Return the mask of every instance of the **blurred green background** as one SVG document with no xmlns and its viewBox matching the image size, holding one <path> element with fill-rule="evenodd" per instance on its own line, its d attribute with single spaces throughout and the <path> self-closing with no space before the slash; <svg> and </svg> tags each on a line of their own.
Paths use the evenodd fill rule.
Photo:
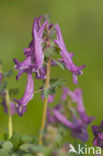
<svg viewBox="0 0 103 156">
<path fill-rule="evenodd" d="M 83 94 L 85 107 L 88 115 L 97 117 L 93 124 L 99 124 L 103 118 L 103 69 L 102 71 L 103 63 L 103 0 L 85 0 L 87 1 L 79 0 L 50 0 L 15 0 L 0 0 L 0 54 L 0 60 L 3 60 L 4 63 L 3 70 L 6 71 L 14 68 L 13 58 L 16 58 L 22 61 L 24 57 L 23 52 L 23 48 L 26 48 L 31 39 L 31 33 L 34 17 L 44 14 L 49 14 L 51 17 L 51 21 L 55 23 L 56 22 L 60 25 L 66 45 L 69 51 L 75 52 L 74 60 L 75 64 L 79 65 L 86 64 L 87 67 L 84 70 L 84 75 L 79 77 L 79 85 L 83 90 Z M 36 94 L 33 99 L 29 104 L 26 112 L 22 118 L 16 115 L 13 116 L 14 130 L 20 133 L 24 133 L 36 136 L 38 135 L 38 131 L 40 127 L 42 109 L 43 107 L 43 102 L 41 101 L 40 94 Z M 13 76 L 8 80 L 9 84 L 9 88 L 20 88 L 20 93 L 14 98 L 20 98 L 23 94 L 25 87 L 26 81 L 26 77 L 25 73 L 17 83 L 15 77 L 18 72 L 15 71 Z M 68 72 L 61 71 L 58 67 L 54 67 L 52 71 L 51 75 L 57 77 L 57 78 L 62 77 L 66 80 L 67 86 L 71 89 L 77 87 L 72 81 L 72 75 Z M 0 138 L 7 127 L 7 114 L 6 116 L 0 106 Z M 61 90 L 58 89 L 54 104 L 53 105 L 57 103 L 61 94 Z M 41 81 L 34 80 L 35 86 L 35 90 L 39 90 L 38 89 L 41 84 Z M 90 136 L 89 139 L 88 144 L 92 145 L 93 136 L 91 132 L 91 128 L 89 128 L 89 132 Z M 68 136 L 67 140 L 72 142 L 72 139 Z"/>
</svg>

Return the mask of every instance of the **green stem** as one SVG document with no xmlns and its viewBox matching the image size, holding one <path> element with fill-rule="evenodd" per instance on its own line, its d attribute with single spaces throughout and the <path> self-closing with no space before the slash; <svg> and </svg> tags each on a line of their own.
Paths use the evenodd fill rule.
<svg viewBox="0 0 103 156">
<path fill-rule="evenodd" d="M 41 132 L 43 132 L 45 125 L 46 117 L 48 102 L 48 97 L 46 98 L 44 98 L 44 104 L 42 116 L 41 126 L 39 140 L 39 144 L 42 145 L 42 136 Z M 45 85 L 45 89 L 48 89 L 49 87 L 50 74 L 51 62 L 51 58 L 48 58 L 47 68 L 46 81 Z"/>
<path fill-rule="evenodd" d="M 9 139 L 10 139 L 13 133 L 12 123 L 12 119 L 10 105 L 9 92 L 7 89 L 6 91 L 6 102 L 8 110 L 8 127 L 9 135 Z"/>
</svg>

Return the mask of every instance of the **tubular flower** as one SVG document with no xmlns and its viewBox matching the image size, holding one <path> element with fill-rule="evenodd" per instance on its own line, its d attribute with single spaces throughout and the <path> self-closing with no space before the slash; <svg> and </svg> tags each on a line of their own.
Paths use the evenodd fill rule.
<svg viewBox="0 0 103 156">
<path fill-rule="evenodd" d="M 95 137 L 94 136 L 93 144 L 94 146 L 98 146 L 102 148 L 103 150 L 103 121 L 102 121 L 99 127 L 95 125 L 93 127 L 92 125 L 92 130 Z"/>
<path fill-rule="evenodd" d="M 77 119 L 77 117 L 72 113 L 71 112 L 72 116 L 72 123 L 71 121 L 67 119 L 67 117 L 57 110 L 54 109 L 53 112 L 56 119 L 65 126 L 71 129 L 72 136 L 77 138 L 83 141 L 84 142 L 88 140 L 88 136 L 86 123 L 85 125 L 81 120 L 82 119 Z"/>
<path fill-rule="evenodd" d="M 48 118 L 47 122 L 48 124 L 52 123 L 51 124 L 55 123 L 59 123 L 70 129 L 73 137 L 75 137 L 83 141 L 84 142 L 88 140 L 88 136 L 86 123 L 85 125 L 81 120 L 77 119 L 77 118 L 73 113 L 72 117 L 72 121 L 68 120 L 66 116 L 62 113 L 60 112 L 64 109 L 61 108 L 64 108 L 60 106 L 62 105 L 57 105 L 56 108 L 55 106 L 51 112 L 50 108 L 48 108 L 47 115 L 47 120 Z"/>
<path fill-rule="evenodd" d="M 32 36 L 33 38 L 29 45 L 29 47 L 24 49 L 24 55 L 26 56 L 25 60 L 21 63 L 16 59 L 14 59 L 15 67 L 15 69 L 19 71 L 18 76 L 17 74 L 17 78 L 18 80 L 20 76 L 25 72 L 27 72 L 27 70 L 31 70 L 33 72 L 38 72 L 38 70 L 42 67 L 44 58 L 44 56 L 42 48 L 43 33 L 46 25 L 47 23 L 47 21 L 45 21 L 42 25 L 41 22 L 41 18 L 35 18 L 33 25 L 32 32 Z"/>
<path fill-rule="evenodd" d="M 22 115 L 26 110 L 27 105 L 29 101 L 33 98 L 34 92 L 34 86 L 33 81 L 32 74 L 33 73 L 29 72 L 27 73 L 28 77 L 26 88 L 24 94 L 24 95 L 20 100 L 14 99 L 15 102 L 17 102 L 16 106 L 18 115 L 22 116 Z"/>
<path fill-rule="evenodd" d="M 56 26 L 57 35 L 57 39 L 53 41 L 58 45 L 59 49 L 60 47 L 61 52 L 60 53 L 63 59 L 66 69 L 67 69 L 72 72 L 73 76 L 73 82 L 76 84 L 78 84 L 77 80 L 77 76 L 82 74 L 82 68 L 86 67 L 84 66 L 86 65 L 83 65 L 79 67 L 74 64 L 72 60 L 72 57 L 75 55 L 73 53 L 69 53 L 66 48 L 64 42 L 61 31 L 58 24 Z"/>
<path fill-rule="evenodd" d="M 74 89 L 76 90 L 73 92 L 68 89 L 68 95 L 71 97 L 72 101 L 77 103 L 77 110 L 80 116 L 80 117 L 83 121 L 84 122 L 88 124 L 92 122 L 94 119 L 94 117 L 88 117 L 85 111 L 85 110 L 82 97 L 82 90 L 80 88 L 76 88 L 78 89 Z M 66 91 L 66 88 L 65 89 Z"/>
</svg>

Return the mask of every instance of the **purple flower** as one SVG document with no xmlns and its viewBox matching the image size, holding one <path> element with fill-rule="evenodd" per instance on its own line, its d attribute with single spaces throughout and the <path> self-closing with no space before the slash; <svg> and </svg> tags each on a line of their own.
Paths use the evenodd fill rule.
<svg viewBox="0 0 103 156">
<path fill-rule="evenodd" d="M 102 121 L 99 127 L 95 125 L 93 127 L 92 125 L 92 130 L 95 137 L 94 136 L 93 144 L 94 146 L 98 146 L 102 148 L 103 150 L 103 121 Z"/>
<path fill-rule="evenodd" d="M 54 108 L 53 113 L 54 115 L 57 120 L 61 123 L 67 127 L 72 129 L 75 130 L 76 130 L 75 124 L 74 126 L 62 113 L 55 109 Z"/>
<path fill-rule="evenodd" d="M 26 57 L 22 63 L 21 63 L 16 59 L 14 59 L 15 67 L 15 69 L 19 71 L 18 76 L 17 74 L 17 79 L 19 79 L 19 78 L 23 73 L 29 71 L 27 70 L 31 70 L 33 72 L 38 72 L 40 68 L 41 68 L 43 64 L 44 56 L 42 48 L 43 33 L 46 25 L 47 25 L 47 21 L 43 21 L 45 22 L 42 24 L 41 23 L 41 19 L 43 18 L 35 18 L 33 25 L 32 32 L 33 39 L 32 40 L 29 45 L 29 47 L 24 49 L 24 54 Z"/>
<path fill-rule="evenodd" d="M 85 111 L 85 110 L 82 97 L 82 90 L 79 88 L 75 89 L 75 91 L 73 92 L 68 89 L 68 91 L 67 91 L 65 87 L 66 92 L 68 92 L 68 94 L 71 98 L 73 102 L 76 102 L 77 104 L 77 110 L 80 116 L 80 117 L 83 121 L 84 122 L 88 124 L 92 122 L 95 118 L 93 117 L 88 117 Z"/>
<path fill-rule="evenodd" d="M 72 121 L 73 119 L 72 123 L 71 121 L 67 119 L 67 117 L 57 110 L 54 109 L 53 112 L 56 119 L 62 124 L 70 129 L 73 137 L 75 137 L 83 141 L 84 142 L 88 140 L 87 125 L 82 122 L 81 119 L 77 119 L 77 118 L 73 113 L 72 116 Z"/>
<path fill-rule="evenodd" d="M 48 123 L 58 123 L 58 122 L 70 129 L 72 133 L 72 137 L 73 136 L 83 141 L 84 142 L 88 140 L 88 136 L 87 129 L 88 124 L 92 122 L 95 119 L 92 117 L 88 117 L 86 114 L 83 103 L 82 97 L 82 93 L 81 89 L 77 89 L 73 92 L 68 89 L 69 88 L 63 87 L 63 92 L 61 100 L 64 101 L 68 100 L 67 99 L 68 94 L 71 98 L 71 101 L 69 102 L 76 102 L 77 104 L 77 109 L 74 108 L 70 105 L 68 105 L 68 109 L 70 109 L 71 115 L 71 120 L 68 120 L 67 109 L 65 111 L 65 106 L 64 108 L 62 104 L 62 107 L 58 107 L 58 105 L 52 109 L 52 111 L 51 112 L 49 108 L 49 111 L 47 113 L 48 119 Z"/>
<path fill-rule="evenodd" d="M 77 130 L 73 131 L 70 132 L 72 132 L 72 136 L 77 138 L 84 142 L 86 142 L 87 141 L 89 136 L 88 135 L 87 128 L 87 124 L 82 121 L 82 119 L 78 119 L 74 112 L 71 110 L 71 115 L 73 124 L 77 127 Z"/>
<path fill-rule="evenodd" d="M 63 59 L 65 65 L 67 69 L 71 71 L 73 75 L 73 82 L 76 84 L 78 84 L 77 80 L 77 76 L 82 74 L 82 68 L 86 67 L 84 66 L 86 65 L 83 65 L 79 67 L 74 64 L 72 60 L 72 57 L 75 55 L 73 53 L 69 53 L 66 48 L 64 43 L 61 31 L 58 24 L 56 26 L 57 35 L 57 39 L 53 41 L 59 46 L 59 47 L 61 51 L 61 53 L 60 53 Z"/>
<path fill-rule="evenodd" d="M 20 100 L 15 99 L 13 100 L 17 102 L 16 108 L 17 106 L 17 111 L 18 115 L 22 116 L 22 114 L 26 111 L 26 107 L 29 101 L 33 98 L 34 92 L 34 86 L 33 81 L 32 74 L 33 73 L 29 72 L 27 73 L 28 77 L 27 83 L 24 95 Z"/>
<path fill-rule="evenodd" d="M 96 118 L 92 117 L 88 117 L 86 114 L 83 102 L 82 95 L 82 90 L 79 88 L 75 89 L 75 91 L 73 92 L 68 89 L 69 88 L 63 87 L 62 101 L 63 100 L 64 102 L 67 98 L 67 96 L 68 94 L 71 98 L 72 102 L 76 102 L 77 104 L 77 110 L 80 116 L 80 117 L 84 122 L 89 124 L 90 123 Z"/>
<path fill-rule="evenodd" d="M 77 119 L 77 118 L 73 113 L 72 116 L 72 122 L 69 120 L 68 120 L 66 116 L 62 113 L 63 109 L 62 105 L 57 105 L 57 106 L 52 109 L 51 110 L 48 106 L 47 115 L 47 120 L 48 118 L 47 122 L 48 124 L 52 123 L 51 124 L 55 123 L 59 123 L 65 126 L 71 130 L 72 134 L 72 136 L 73 136 L 83 141 L 84 142 L 88 140 L 88 136 L 86 123 L 85 125 L 81 120 Z"/>
</svg>

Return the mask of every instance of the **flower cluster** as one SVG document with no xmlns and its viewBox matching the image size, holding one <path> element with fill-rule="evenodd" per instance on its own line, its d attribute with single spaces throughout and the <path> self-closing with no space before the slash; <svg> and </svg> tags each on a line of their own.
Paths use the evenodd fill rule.
<svg viewBox="0 0 103 156">
<path fill-rule="evenodd" d="M 24 49 L 24 53 L 25 57 L 24 61 L 20 63 L 17 59 L 14 59 L 15 67 L 16 70 L 18 70 L 18 74 L 16 78 L 18 80 L 23 73 L 27 73 L 28 81 L 27 79 L 27 84 L 24 95 L 20 100 L 15 99 L 13 100 L 17 103 L 16 105 L 17 109 L 17 113 L 21 116 L 26 110 L 27 105 L 31 99 L 32 99 L 34 94 L 34 90 L 33 79 L 32 74 L 35 73 L 35 78 L 44 80 L 46 79 L 47 67 L 47 61 L 50 56 L 52 60 L 51 62 L 51 66 L 55 66 L 58 65 L 57 61 L 65 66 L 65 69 L 69 70 L 73 75 L 73 81 L 76 85 L 77 83 L 77 76 L 82 74 L 82 68 L 86 67 L 85 66 L 85 65 L 78 67 L 73 63 L 72 58 L 74 54 L 67 51 L 65 46 L 61 32 L 58 24 L 55 25 L 50 23 L 49 22 L 45 17 L 46 16 L 35 17 L 32 29 L 32 40 L 29 45 L 29 47 Z M 53 58 L 53 54 L 55 53 L 57 49 L 61 57 L 62 58 Z M 53 100 L 53 96 L 48 96 L 48 102 L 52 102 Z M 55 41 L 53 38 L 53 32 L 56 32 L 57 38 Z M 42 99 L 44 99 L 43 94 L 42 95 Z M 55 47 L 59 46 L 58 47 L 58 48 Z"/>
<path fill-rule="evenodd" d="M 89 136 L 87 131 L 88 125 L 92 123 L 95 118 L 93 117 L 89 117 L 86 112 L 83 101 L 82 89 L 77 88 L 73 91 L 66 87 L 64 87 L 64 80 L 61 78 L 57 79 L 54 75 L 51 79 L 51 67 L 57 66 L 64 70 L 68 70 L 72 73 L 73 79 L 73 83 L 77 85 L 78 83 L 78 76 L 83 73 L 82 69 L 86 66 L 84 65 L 79 67 L 73 63 L 73 59 L 74 53 L 68 51 L 64 42 L 60 28 L 58 24 L 50 23 L 49 18 L 46 16 L 35 17 L 33 24 L 32 31 L 32 39 L 30 42 L 28 47 L 23 49 L 24 54 L 25 58 L 21 63 L 16 59 L 13 60 L 15 64 L 15 68 L 18 72 L 17 77 L 16 75 L 16 80 L 19 80 L 23 73 L 26 73 L 27 78 L 27 82 L 24 93 L 23 97 L 19 99 L 13 98 L 13 101 L 9 100 L 11 99 L 10 90 L 7 89 L 7 83 L 5 80 L 5 76 L 10 76 L 11 72 L 2 73 L 1 63 L 0 66 L 0 103 L 3 107 L 5 112 L 8 113 L 8 127 L 9 131 L 8 135 L 9 141 L 1 143 L 0 144 L 0 153 L 1 151 L 5 152 L 5 146 L 7 150 L 10 146 L 9 153 L 10 155 L 14 154 L 14 155 L 19 153 L 26 155 L 31 154 L 35 155 L 36 154 L 45 155 L 58 156 L 62 154 L 65 156 L 70 148 L 71 148 L 69 143 L 63 145 L 59 145 L 62 140 L 63 136 L 70 130 L 70 132 L 73 137 L 85 142 L 87 141 Z M 44 103 L 42 116 L 40 134 L 39 139 L 36 140 L 34 137 L 24 135 L 23 137 L 18 134 L 13 134 L 12 125 L 12 116 L 16 111 L 19 116 L 22 116 L 27 109 L 27 105 L 33 98 L 34 94 L 40 92 L 41 94 L 41 98 Z M 94 146 L 100 146 L 103 150 L 103 120 L 99 127 L 95 125 L 91 127 L 95 137 L 93 141 Z M 62 88 L 62 95 L 58 104 L 53 107 L 48 106 L 48 103 L 53 103 L 55 99 L 56 89 L 58 88 Z M 36 92 L 34 89 L 34 78 L 37 80 L 42 80 L 42 84 Z M 44 145 L 42 146 L 43 141 L 44 141 Z M 46 116 L 47 118 L 47 124 L 46 121 Z M 15 88 L 13 91 L 15 92 Z"/>
<path fill-rule="evenodd" d="M 56 106 L 51 110 L 49 106 L 48 108 L 47 115 L 48 120 L 48 124 L 51 123 L 58 123 L 58 122 L 60 123 L 71 130 L 73 136 L 78 138 L 84 142 L 88 140 L 87 126 L 94 120 L 94 117 L 88 117 L 86 114 L 83 103 L 82 97 L 82 93 L 81 89 L 78 88 L 73 92 L 68 89 L 69 88 L 63 87 L 63 92 L 62 97 L 61 99 L 62 103 Z M 68 120 L 68 114 L 67 107 L 69 111 L 70 109 L 71 115 L 71 120 L 72 121 Z M 75 102 L 77 104 L 76 108 L 73 108 L 73 106 L 71 106 L 71 102 Z M 68 95 L 69 95 L 71 99 L 68 103 L 67 96 Z M 65 102 L 63 106 L 63 101 L 65 101 Z M 65 105 L 67 106 L 65 110 Z M 79 114 L 79 119 L 78 117 Z"/>
</svg>

